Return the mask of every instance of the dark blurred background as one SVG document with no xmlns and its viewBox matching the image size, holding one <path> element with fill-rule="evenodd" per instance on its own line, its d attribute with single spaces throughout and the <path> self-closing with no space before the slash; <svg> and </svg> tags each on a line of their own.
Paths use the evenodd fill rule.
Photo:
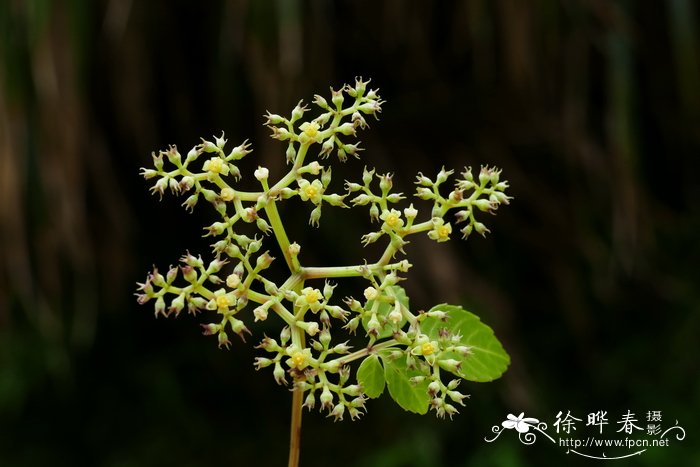
<svg viewBox="0 0 700 467">
<path fill-rule="evenodd" d="M 589 411 L 608 410 L 612 438 L 621 415 L 630 409 L 644 425 L 646 411 L 662 410 L 664 427 L 678 420 L 688 437 L 615 465 L 700 466 L 700 362 L 698 358 L 700 323 L 697 160 L 700 153 L 700 6 L 691 0 L 652 2 L 590 0 L 363 1 L 238 0 L 209 2 L 104 0 L 2 0 L 0 14 L 0 466 L 211 466 L 286 465 L 290 393 L 274 384 L 270 371 L 254 372 L 252 345 L 236 341 L 231 351 L 218 351 L 214 339 L 201 337 L 196 319 L 154 320 L 151 306 L 137 306 L 132 293 L 153 264 L 165 268 L 187 250 L 209 257 L 209 246 L 198 237 L 215 216 L 205 205 L 188 215 L 170 195 L 160 204 L 137 173 L 150 163 L 150 153 L 173 143 L 185 152 L 203 138 L 225 131 L 231 145 L 250 137 L 255 151 L 242 166 L 248 178 L 259 163 L 282 173 L 285 146 L 268 138 L 262 115 L 266 110 L 287 115 L 296 103 L 363 76 L 387 99 L 381 119 L 362 134 L 363 160 L 334 165 L 336 188 L 344 178 L 358 178 L 365 163 L 396 174 L 394 184 L 411 193 L 415 173 L 485 164 L 501 166 L 515 200 L 487 222 L 492 235 L 441 244 L 418 238 L 407 249 L 415 266 L 405 284 L 417 309 L 448 301 L 465 306 L 493 327 L 513 358 L 507 375 L 493 384 L 463 384 L 472 398 L 453 422 L 403 413 L 386 395 L 368 404 L 369 413 L 359 422 L 332 423 L 316 411 L 304 415 L 302 466 L 517 466 L 597 464 L 545 443 L 522 446 L 511 431 L 492 444 L 483 441 L 508 413 L 525 413 L 551 424 L 560 409 L 584 418 Z M 320 230 L 304 233 L 308 211 L 294 202 L 286 214 L 310 264 L 352 263 L 364 254 L 358 238 L 368 230 L 365 211 L 325 212 Z M 256 327 L 254 343 L 267 328 Z"/>
</svg>

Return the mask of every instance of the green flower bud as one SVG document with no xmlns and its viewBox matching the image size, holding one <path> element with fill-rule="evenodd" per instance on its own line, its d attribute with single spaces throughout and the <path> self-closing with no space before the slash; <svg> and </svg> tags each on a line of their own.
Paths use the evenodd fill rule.
<svg viewBox="0 0 700 467">
<path fill-rule="evenodd" d="M 256 370 L 270 366 L 270 365 L 275 362 L 271 359 L 262 357 L 257 357 L 256 356 L 254 365 Z"/>
<path fill-rule="evenodd" d="M 224 133 L 222 130 L 222 134 L 221 137 L 215 137 L 215 142 L 216 146 L 220 149 L 224 149 L 223 148 L 228 140 L 224 139 Z"/>
<path fill-rule="evenodd" d="M 287 163 L 292 163 L 295 159 L 297 154 L 293 142 L 290 142 L 287 148 L 286 153 L 286 159 Z"/>
<path fill-rule="evenodd" d="M 497 206 L 495 205 L 491 202 L 487 200 L 483 199 L 478 199 L 474 201 L 473 200 L 472 204 L 477 207 L 480 211 L 485 212 L 491 212 L 496 209 Z"/>
<path fill-rule="evenodd" d="M 356 134 L 355 128 L 353 124 L 349 122 L 347 122 L 337 127 L 335 131 L 342 134 L 347 136 L 351 135 L 355 136 Z"/>
<path fill-rule="evenodd" d="M 271 114 L 269 110 L 265 116 L 267 120 L 266 119 L 265 125 L 271 125 L 269 124 L 276 125 L 285 122 L 285 124 L 287 120 L 279 115 L 275 114 Z"/>
<path fill-rule="evenodd" d="M 383 194 L 387 194 L 391 189 L 393 185 L 392 179 L 393 175 L 391 174 L 385 174 L 380 177 L 380 190 L 381 190 Z"/>
<path fill-rule="evenodd" d="M 317 94 L 315 96 L 314 94 L 314 99 L 313 103 L 322 108 L 323 109 L 328 110 L 329 106 L 325 98 Z"/>
<path fill-rule="evenodd" d="M 365 187 L 367 187 L 371 182 L 375 171 L 373 168 L 370 172 L 367 168 L 366 166 L 363 170 L 363 175 L 362 179 Z"/>
<path fill-rule="evenodd" d="M 177 150 L 175 146 L 170 146 L 167 152 L 166 153 L 168 159 L 173 165 L 180 166 L 181 164 L 181 156 L 179 152 Z"/>
<path fill-rule="evenodd" d="M 338 403 L 333 409 L 328 416 L 334 418 L 334 421 L 342 420 L 343 419 L 343 415 L 345 411 L 345 407 L 342 403 Z"/>
<path fill-rule="evenodd" d="M 310 410 L 314 408 L 315 406 L 315 397 L 313 391 L 310 391 L 306 397 L 303 406 Z"/>
<path fill-rule="evenodd" d="M 342 327 L 352 334 L 354 334 L 355 333 L 360 321 L 359 315 L 358 317 L 353 318 L 347 322 L 345 326 Z"/>
<path fill-rule="evenodd" d="M 230 347 L 231 343 L 225 331 L 220 331 L 218 334 L 218 346 L 219 348 L 226 347 L 227 351 Z"/>
<path fill-rule="evenodd" d="M 370 216 L 370 219 L 374 222 L 378 221 L 380 213 L 378 205 L 373 203 L 371 207 L 369 212 Z"/>
<path fill-rule="evenodd" d="M 342 90 L 336 91 L 331 87 L 332 99 L 333 104 L 335 105 L 338 110 L 340 110 L 344 101 L 344 98 Z"/>
<path fill-rule="evenodd" d="M 293 123 L 303 117 L 303 114 L 309 109 L 305 106 L 302 106 L 303 100 L 300 100 L 293 110 L 290 122 Z"/>
<path fill-rule="evenodd" d="M 453 359 L 443 359 L 441 360 L 437 360 L 438 365 L 442 368 L 453 373 L 458 374 L 461 372 L 461 361 Z"/>
<path fill-rule="evenodd" d="M 154 152 L 152 152 L 153 164 L 156 170 L 161 171 L 163 167 L 163 159 L 162 154 L 159 153 L 157 156 Z"/>
<path fill-rule="evenodd" d="M 322 347 L 321 351 L 323 348 L 327 348 L 331 340 L 331 336 L 330 332 L 328 328 L 324 328 L 321 332 L 319 337 L 319 341 L 322 346 Z"/>
<path fill-rule="evenodd" d="M 266 251 L 263 255 L 258 256 L 258 257 L 256 261 L 256 269 L 261 270 L 267 269 L 270 266 L 274 259 L 274 257 L 270 256 L 269 252 Z"/>
<path fill-rule="evenodd" d="M 273 371 L 273 375 L 275 380 L 277 384 L 282 385 L 282 384 L 286 385 L 287 383 L 284 370 L 279 362 L 275 362 L 275 367 Z"/>
<path fill-rule="evenodd" d="M 156 299 L 155 306 L 154 305 L 155 311 L 155 317 L 157 318 L 159 314 L 165 317 L 167 317 L 165 300 L 164 300 L 162 296 L 161 296 Z"/>
<path fill-rule="evenodd" d="M 271 227 L 270 226 L 265 219 L 259 217 L 256 221 L 257 228 L 263 232 L 263 233 L 267 234 L 271 231 Z"/>
<path fill-rule="evenodd" d="M 481 235 L 485 237 L 486 233 L 489 233 L 490 231 L 484 224 L 479 222 L 475 222 L 473 226 L 475 231 Z"/>
<path fill-rule="evenodd" d="M 310 215 L 309 222 L 311 226 L 317 227 L 320 225 L 321 211 L 321 207 L 320 205 L 313 209 Z"/>
<path fill-rule="evenodd" d="M 334 141 L 332 138 L 328 138 L 330 139 L 325 140 L 321 147 L 321 149 L 319 153 L 319 157 L 321 158 L 325 158 L 329 156 L 332 151 L 334 147 Z"/>
</svg>

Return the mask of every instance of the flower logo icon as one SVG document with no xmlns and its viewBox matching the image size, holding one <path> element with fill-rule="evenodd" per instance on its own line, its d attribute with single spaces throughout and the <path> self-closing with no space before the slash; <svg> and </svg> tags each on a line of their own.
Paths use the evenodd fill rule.
<svg viewBox="0 0 700 467">
<path fill-rule="evenodd" d="M 535 418 L 524 417 L 524 412 L 521 412 L 517 417 L 512 414 L 507 414 L 507 420 L 503 421 L 502 424 L 503 428 L 508 429 L 514 429 L 520 433 L 527 433 L 531 426 L 536 426 L 539 422 L 539 420 Z"/>
</svg>

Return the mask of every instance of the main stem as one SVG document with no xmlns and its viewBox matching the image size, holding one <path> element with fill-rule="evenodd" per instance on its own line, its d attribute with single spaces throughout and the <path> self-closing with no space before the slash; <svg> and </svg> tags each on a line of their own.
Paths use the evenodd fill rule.
<svg viewBox="0 0 700 467">
<path fill-rule="evenodd" d="M 296 387 L 293 390 L 290 433 L 290 442 L 288 467 L 298 467 L 299 463 L 301 438 L 302 409 L 303 407 L 303 392 L 300 388 Z"/>
<path fill-rule="evenodd" d="M 290 441 L 288 467 L 298 467 L 299 463 L 301 443 L 301 429 L 303 402 L 303 390 L 295 385 L 293 391 L 290 432 Z M 273 198 L 269 200 L 265 208 L 267 215 L 276 238 L 292 275 L 298 275 L 302 268 L 296 256 L 292 256 L 289 251 L 290 243 Z M 297 175 L 297 171 L 302 165 L 309 145 L 301 145 L 299 152 L 289 173 L 271 189 L 266 189 L 273 192 L 289 185 Z M 304 348 L 304 331 L 290 324 L 293 343 L 297 344 L 300 348 Z M 298 293 L 303 287 L 303 279 L 293 287 Z"/>
</svg>

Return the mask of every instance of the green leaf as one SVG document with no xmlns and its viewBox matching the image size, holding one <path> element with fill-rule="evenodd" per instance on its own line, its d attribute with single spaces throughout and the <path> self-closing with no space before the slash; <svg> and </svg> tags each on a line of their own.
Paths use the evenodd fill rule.
<svg viewBox="0 0 700 467">
<path fill-rule="evenodd" d="M 427 379 L 417 384 L 412 384 L 409 379 L 415 376 L 424 376 L 421 372 L 415 369 L 407 369 L 405 355 L 395 359 L 388 358 L 388 355 L 382 355 L 382 360 L 384 364 L 384 373 L 390 395 L 397 403 L 401 407 L 405 410 L 419 414 L 424 414 L 428 411 L 430 399 L 428 392 L 428 385 L 429 383 Z"/>
<path fill-rule="evenodd" d="M 471 381 L 482 382 L 491 381 L 500 377 L 510 364 L 510 358 L 495 335 L 490 327 L 480 321 L 479 317 L 458 306 L 443 304 L 433 307 L 430 311 L 443 311 L 448 313 L 447 321 L 443 322 L 433 317 L 426 318 L 421 324 L 421 330 L 432 339 L 439 340 L 440 330 L 447 329 L 451 335 L 461 334 L 460 344 L 470 347 L 470 353 L 466 355 L 455 352 L 446 353 L 444 357 L 461 361 L 460 373 L 455 375 Z"/>
<path fill-rule="evenodd" d="M 390 295 L 394 295 L 404 307 L 408 308 L 409 304 L 409 300 L 403 288 L 395 285 L 386 287 L 384 292 Z M 386 321 L 387 316 L 393 309 L 394 305 L 389 303 L 381 302 L 378 306 L 377 315 L 380 321 L 381 322 Z M 393 335 L 393 327 L 391 322 L 387 322 L 381 329 L 377 338 L 377 339 L 381 339 L 389 337 Z M 369 321 L 371 317 L 369 313 L 362 319 L 363 328 L 367 331 Z M 369 300 L 365 308 L 367 311 L 371 310 L 374 304 L 374 300 Z M 402 327 L 405 323 L 405 319 L 402 319 L 398 326 Z"/>
<path fill-rule="evenodd" d="M 380 396 L 384 390 L 385 384 L 384 370 L 377 355 L 370 355 L 362 362 L 357 371 L 357 378 L 358 382 L 362 387 L 366 395 L 371 398 L 375 398 Z"/>
</svg>

